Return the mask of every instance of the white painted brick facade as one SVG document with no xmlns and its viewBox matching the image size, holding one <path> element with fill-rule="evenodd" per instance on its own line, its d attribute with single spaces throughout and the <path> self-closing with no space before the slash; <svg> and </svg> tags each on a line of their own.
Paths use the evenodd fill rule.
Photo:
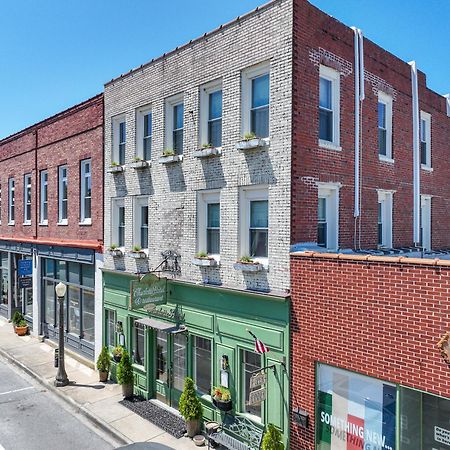
<svg viewBox="0 0 450 450">
<path fill-rule="evenodd" d="M 289 265 L 290 232 L 292 51 L 292 0 L 278 0 L 172 53 L 105 85 L 105 169 L 111 165 L 112 139 L 112 117 L 126 113 L 127 136 L 126 149 L 126 164 L 130 163 L 135 155 L 136 131 L 135 127 L 136 109 L 151 104 L 153 116 L 152 167 L 137 172 L 127 165 L 121 174 L 105 173 L 105 248 L 111 244 L 111 197 L 125 197 L 126 215 L 126 250 L 133 246 L 133 196 L 149 195 L 149 260 L 105 257 L 105 268 L 138 272 L 145 272 L 157 266 L 162 261 L 161 252 L 170 249 L 181 253 L 181 279 L 197 282 L 221 283 L 225 287 L 278 291 L 290 288 Z M 234 269 L 233 264 L 238 257 L 239 235 L 239 191 L 242 186 L 269 184 L 269 268 L 261 273 L 248 275 Z M 241 71 L 261 62 L 270 62 L 270 146 L 247 154 L 234 149 L 242 134 L 241 125 Z M 206 189 L 219 189 L 221 193 L 221 259 L 219 268 L 198 268 L 191 261 L 197 251 L 197 193 Z M 223 99 L 222 132 L 222 156 L 205 159 L 194 158 L 193 152 L 199 149 L 199 89 L 202 84 L 222 78 Z M 158 160 L 164 149 L 164 107 L 166 98 L 184 92 L 184 158 L 182 162 L 169 165 L 158 164 Z"/>
</svg>

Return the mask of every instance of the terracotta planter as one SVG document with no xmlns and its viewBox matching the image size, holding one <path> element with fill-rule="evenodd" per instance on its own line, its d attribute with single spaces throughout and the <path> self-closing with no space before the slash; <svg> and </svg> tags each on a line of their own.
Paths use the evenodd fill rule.
<svg viewBox="0 0 450 450">
<path fill-rule="evenodd" d="M 102 382 L 106 382 L 108 378 L 108 374 L 110 373 L 106 372 L 99 371 L 99 381 Z"/>
<path fill-rule="evenodd" d="M 218 409 L 222 411 L 227 412 L 232 410 L 232 401 L 225 401 L 217 400 L 213 398 L 213 403 Z"/>
<path fill-rule="evenodd" d="M 15 332 L 16 332 L 18 336 L 24 336 L 26 335 L 28 330 L 28 326 L 21 327 L 17 326 L 15 328 Z"/>
<path fill-rule="evenodd" d="M 200 420 L 196 419 L 198 420 L 186 420 L 186 424 L 187 434 L 190 438 L 192 438 L 200 433 Z"/>
<path fill-rule="evenodd" d="M 124 398 L 128 398 L 133 396 L 133 384 L 123 384 L 122 387 L 122 393 Z"/>
</svg>

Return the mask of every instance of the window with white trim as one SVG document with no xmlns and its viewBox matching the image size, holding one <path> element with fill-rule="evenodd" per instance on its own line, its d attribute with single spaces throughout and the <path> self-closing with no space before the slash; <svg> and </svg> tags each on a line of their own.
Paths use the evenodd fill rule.
<svg viewBox="0 0 450 450">
<path fill-rule="evenodd" d="M 421 195 L 420 198 L 421 203 L 420 238 L 421 246 L 427 251 L 431 251 L 432 248 L 431 243 L 431 196 L 427 195 Z"/>
<path fill-rule="evenodd" d="M 319 144 L 327 146 L 331 145 L 335 147 L 340 147 L 340 72 L 322 65 L 320 66 L 319 89 Z"/>
<path fill-rule="evenodd" d="M 125 165 L 126 145 L 126 120 L 125 115 L 120 115 L 112 119 L 113 142 L 112 155 L 112 162 L 121 165 Z"/>
<path fill-rule="evenodd" d="M 44 225 L 48 224 L 48 171 L 43 169 L 40 173 L 40 204 L 39 208 L 40 220 L 40 224 Z"/>
<path fill-rule="evenodd" d="M 420 157 L 421 167 L 425 169 L 431 169 L 431 115 L 423 111 L 420 111 Z"/>
<path fill-rule="evenodd" d="M 318 183 L 317 224 L 317 244 L 329 250 L 338 250 L 338 234 L 339 212 L 339 193 L 340 183 L 322 183 Z"/>
<path fill-rule="evenodd" d="M 136 197 L 134 205 L 134 246 L 138 246 L 143 250 L 147 250 L 149 246 L 149 214 L 148 197 Z"/>
<path fill-rule="evenodd" d="M 378 94 L 378 153 L 380 159 L 392 160 L 392 117 L 393 101 L 391 96 L 380 91 Z"/>
<path fill-rule="evenodd" d="M 145 108 L 138 109 L 136 117 L 137 124 L 136 141 L 136 157 L 145 161 L 151 161 L 152 143 L 152 112 L 150 107 L 143 107 Z"/>
<path fill-rule="evenodd" d="M 91 159 L 88 159 L 81 161 L 80 166 L 81 177 L 80 204 L 80 215 L 81 223 L 91 223 L 91 214 L 92 188 Z"/>
<path fill-rule="evenodd" d="M 220 255 L 220 192 L 214 191 L 216 192 L 203 192 L 198 194 L 198 251 L 207 253 L 209 255 L 218 258 Z"/>
<path fill-rule="evenodd" d="M 393 222 L 392 218 L 393 210 L 393 191 L 378 190 L 378 206 L 377 210 L 378 238 L 377 242 L 379 247 L 388 248 L 392 248 L 392 230 Z"/>
<path fill-rule="evenodd" d="M 14 225 L 15 223 L 15 182 L 14 178 L 10 177 L 8 181 L 8 224 L 10 225 Z"/>
<path fill-rule="evenodd" d="M 117 199 L 112 199 L 112 231 L 111 235 L 112 239 L 111 245 L 113 244 L 121 248 L 125 247 L 125 204 L 123 198 L 119 198 Z"/>
<path fill-rule="evenodd" d="M 24 225 L 28 225 L 31 224 L 31 210 L 32 206 L 31 203 L 32 187 L 31 174 L 28 174 L 24 175 L 24 188 L 23 195 L 24 197 L 23 202 L 24 206 L 23 215 L 24 213 L 23 221 Z"/>
<path fill-rule="evenodd" d="M 173 150 L 178 155 L 183 155 L 183 144 L 184 122 L 184 111 L 183 94 L 179 94 L 166 100 L 166 128 L 165 126 L 166 134 L 165 150 Z"/>
<path fill-rule="evenodd" d="M 268 241 L 269 219 L 269 212 L 268 189 L 259 187 L 253 188 L 245 188 L 241 191 L 240 214 L 241 219 L 240 248 L 240 256 L 250 256 L 251 258 L 264 264 L 268 262 Z"/>
<path fill-rule="evenodd" d="M 68 170 L 67 165 L 63 165 L 58 167 L 58 224 L 67 224 L 68 220 Z"/>
<path fill-rule="evenodd" d="M 200 146 L 211 146 L 217 148 L 222 146 L 222 85 L 220 80 L 206 84 L 200 88 Z"/>
<path fill-rule="evenodd" d="M 242 74 L 242 115 L 243 119 L 242 130 L 244 135 L 252 133 L 259 138 L 268 138 L 270 134 L 270 66 L 267 62 L 257 66 L 244 70 Z"/>
</svg>

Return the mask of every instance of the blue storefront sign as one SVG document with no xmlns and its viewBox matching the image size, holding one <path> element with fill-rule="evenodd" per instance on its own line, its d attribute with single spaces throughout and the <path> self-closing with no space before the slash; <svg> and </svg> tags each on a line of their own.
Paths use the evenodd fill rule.
<svg viewBox="0 0 450 450">
<path fill-rule="evenodd" d="M 32 260 L 30 259 L 23 259 L 18 261 L 18 275 L 21 276 L 27 276 L 32 275 Z"/>
</svg>

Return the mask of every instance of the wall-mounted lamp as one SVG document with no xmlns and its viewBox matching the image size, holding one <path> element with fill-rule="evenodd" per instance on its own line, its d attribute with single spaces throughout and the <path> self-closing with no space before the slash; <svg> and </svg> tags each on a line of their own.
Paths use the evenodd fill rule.
<svg viewBox="0 0 450 450">
<path fill-rule="evenodd" d="M 300 426 L 304 428 L 308 428 L 309 422 L 309 414 L 306 410 L 297 407 L 293 409 L 293 416 L 294 422 L 300 425 Z"/>
<path fill-rule="evenodd" d="M 228 355 L 222 355 L 221 364 L 222 371 L 223 370 L 228 370 L 229 366 L 229 362 Z"/>
</svg>

